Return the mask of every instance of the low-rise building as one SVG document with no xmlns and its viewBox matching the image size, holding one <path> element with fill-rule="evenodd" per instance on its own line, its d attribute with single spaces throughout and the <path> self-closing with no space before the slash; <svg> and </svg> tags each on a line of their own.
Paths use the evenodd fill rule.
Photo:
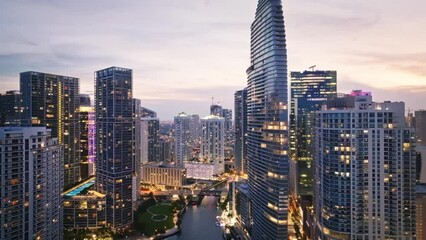
<svg viewBox="0 0 426 240">
<path fill-rule="evenodd" d="M 106 226 L 105 209 L 105 195 L 93 190 L 95 180 L 96 179 L 92 178 L 87 181 L 65 192 L 63 196 L 64 202 L 64 227 L 67 229 L 85 229 L 87 228 L 92 229 L 101 228 Z"/>
<path fill-rule="evenodd" d="M 147 183 L 158 185 L 162 185 L 176 187 L 183 187 L 186 177 L 186 172 L 185 168 L 181 167 L 177 167 L 168 165 L 153 164 L 150 164 L 142 166 L 142 179 L 141 177 L 142 182 Z"/>
</svg>

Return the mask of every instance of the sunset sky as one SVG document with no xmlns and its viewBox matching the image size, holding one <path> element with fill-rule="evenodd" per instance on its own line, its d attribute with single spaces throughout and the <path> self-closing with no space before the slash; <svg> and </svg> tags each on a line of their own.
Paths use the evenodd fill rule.
<svg viewBox="0 0 426 240">
<path fill-rule="evenodd" d="M 249 65 L 250 43 L 250 26 L 255 14 L 257 0 L 131 0 L 118 1 L 108 0 L 81 0 L 65 1 L 43 0 L 34 1 L 26 0 L 9 1 L 0 0 L 0 92 L 19 88 L 19 72 L 32 70 L 76 77 L 80 78 L 80 92 L 93 94 L 93 72 L 111 66 L 133 68 L 134 80 L 134 97 L 142 99 L 142 105 L 157 111 L 161 120 L 171 120 L 179 111 L 207 116 L 212 97 L 226 108 L 233 108 L 233 93 L 245 86 L 247 78 L 245 71 Z M 331 0 L 289 0 L 283 2 L 286 28 L 289 71 L 302 71 L 313 65 L 322 70 L 338 70 L 338 92 L 347 92 L 354 88 L 372 91 L 374 100 L 406 101 L 406 108 L 417 109 L 426 108 L 426 1 L 422 0 L 399 1 Z"/>
</svg>

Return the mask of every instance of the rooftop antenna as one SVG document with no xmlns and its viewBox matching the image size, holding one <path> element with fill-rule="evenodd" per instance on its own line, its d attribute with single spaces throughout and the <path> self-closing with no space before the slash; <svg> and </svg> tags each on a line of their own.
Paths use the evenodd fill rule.
<svg viewBox="0 0 426 240">
<path fill-rule="evenodd" d="M 212 101 L 212 104 L 211 105 L 215 104 L 214 103 L 214 97 L 211 97 Z"/>
<path fill-rule="evenodd" d="M 315 71 L 315 69 L 316 65 L 314 65 L 308 68 L 312 70 L 310 71 Z"/>
</svg>

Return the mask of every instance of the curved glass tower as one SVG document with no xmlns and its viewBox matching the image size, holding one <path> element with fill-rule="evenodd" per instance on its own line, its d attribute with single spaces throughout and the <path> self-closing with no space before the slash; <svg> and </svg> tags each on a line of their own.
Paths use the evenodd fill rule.
<svg viewBox="0 0 426 240">
<path fill-rule="evenodd" d="M 251 66 L 247 69 L 248 79 L 248 101 L 247 106 L 248 126 L 247 151 L 249 182 L 250 195 L 252 200 L 253 216 L 252 236 L 253 240 L 264 239 L 288 239 L 287 221 L 288 213 L 288 190 L 289 160 L 287 102 L 287 61 L 284 22 L 281 0 L 259 0 L 254 21 L 251 27 Z"/>
</svg>

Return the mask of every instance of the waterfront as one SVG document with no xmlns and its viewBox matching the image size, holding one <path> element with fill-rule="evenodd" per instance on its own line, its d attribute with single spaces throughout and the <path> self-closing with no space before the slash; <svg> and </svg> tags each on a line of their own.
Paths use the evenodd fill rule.
<svg viewBox="0 0 426 240">
<path fill-rule="evenodd" d="M 219 213 L 216 203 L 217 203 L 217 197 L 205 196 L 200 205 L 189 206 L 183 216 L 182 221 L 182 227 L 181 231 L 177 234 L 166 239 L 169 240 L 196 240 L 200 239 L 207 240 L 217 240 L 222 239 L 222 228 L 216 226 L 216 217 Z"/>
</svg>

